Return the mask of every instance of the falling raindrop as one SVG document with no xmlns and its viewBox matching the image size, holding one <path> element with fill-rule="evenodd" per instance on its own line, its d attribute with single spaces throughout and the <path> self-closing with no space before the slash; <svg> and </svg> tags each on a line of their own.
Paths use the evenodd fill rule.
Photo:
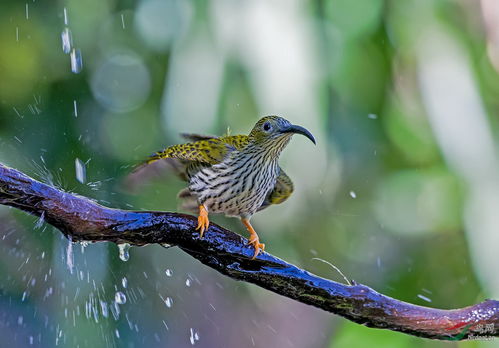
<svg viewBox="0 0 499 348">
<path fill-rule="evenodd" d="M 427 302 L 431 303 L 432 301 L 431 299 L 426 296 L 422 295 L 423 294 L 418 294 L 417 297 Z"/>
<path fill-rule="evenodd" d="M 78 113 L 77 104 L 76 100 L 73 101 L 74 112 L 74 116 L 77 117 L 78 117 Z"/>
<path fill-rule="evenodd" d="M 122 261 L 126 261 L 125 262 L 129 260 L 129 254 L 130 244 L 126 243 L 120 243 L 122 244 L 118 244 L 119 252 L 119 257 Z"/>
<path fill-rule="evenodd" d="M 115 293 L 115 302 L 118 304 L 125 304 L 127 300 L 126 297 L 126 296 L 123 292 L 119 291 Z"/>
<path fill-rule="evenodd" d="M 371 114 L 373 113 L 369 114 L 368 113 L 368 118 L 371 119 L 376 119 L 379 117 L 375 114 Z"/>
<path fill-rule="evenodd" d="M 67 10 L 64 6 L 63 12 L 64 20 L 64 24 L 67 25 L 68 25 L 68 17 Z"/>
<path fill-rule="evenodd" d="M 191 285 L 191 281 L 188 277 L 185 282 L 185 285 L 188 287 L 192 286 Z"/>
<path fill-rule="evenodd" d="M 122 286 L 123 288 L 127 288 L 128 281 L 126 277 L 123 277 L 122 280 Z"/>
<path fill-rule="evenodd" d="M 350 196 L 355 199 L 357 196 L 355 192 L 354 191 L 350 191 Z"/>
<path fill-rule="evenodd" d="M 171 277 L 173 273 L 171 269 L 166 269 L 165 272 L 166 276 Z"/>
</svg>

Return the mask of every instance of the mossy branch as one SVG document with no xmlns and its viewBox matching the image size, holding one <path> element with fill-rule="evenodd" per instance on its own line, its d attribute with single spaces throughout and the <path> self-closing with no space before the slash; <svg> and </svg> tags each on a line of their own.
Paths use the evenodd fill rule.
<svg viewBox="0 0 499 348">
<path fill-rule="evenodd" d="M 163 212 L 128 211 L 104 207 L 87 198 L 65 192 L 59 189 L 37 181 L 16 170 L 0 164 L 0 204 L 11 206 L 43 218 L 73 240 L 94 242 L 105 241 L 142 246 L 148 244 L 168 244 L 175 245 L 204 264 L 234 279 L 252 283 L 281 295 L 322 309 L 370 327 L 388 329 L 427 338 L 447 340 L 460 340 L 470 338 L 488 338 L 499 336 L 499 301 L 487 300 L 475 305 L 459 309 L 447 310 L 424 307 L 403 302 L 383 295 L 364 285 L 359 284 L 345 285 L 319 277 L 284 261 L 268 253 L 263 253 L 252 261 L 253 250 L 244 238 L 215 224 L 211 224 L 203 240 L 195 229 L 197 221 L 195 217 L 183 214 Z"/>
</svg>

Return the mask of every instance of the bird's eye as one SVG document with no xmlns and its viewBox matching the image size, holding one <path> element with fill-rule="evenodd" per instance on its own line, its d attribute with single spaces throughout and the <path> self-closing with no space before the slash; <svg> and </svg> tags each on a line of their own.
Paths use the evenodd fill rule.
<svg viewBox="0 0 499 348">
<path fill-rule="evenodd" d="M 267 132 L 271 130 L 272 127 L 270 123 L 269 122 L 265 122 L 263 125 L 263 130 Z"/>
</svg>

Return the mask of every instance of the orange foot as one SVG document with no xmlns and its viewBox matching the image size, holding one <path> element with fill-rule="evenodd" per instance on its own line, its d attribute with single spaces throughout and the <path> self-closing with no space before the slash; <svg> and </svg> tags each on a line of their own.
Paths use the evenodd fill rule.
<svg viewBox="0 0 499 348">
<path fill-rule="evenodd" d="M 200 230 L 200 238 L 202 238 L 204 233 L 208 228 L 209 227 L 209 223 L 208 212 L 204 205 L 200 205 L 199 208 L 198 224 L 196 230 Z"/>
<path fill-rule="evenodd" d="M 255 249 L 254 255 L 253 255 L 252 259 L 255 259 L 258 255 L 260 251 L 264 251 L 265 247 L 265 244 L 259 242 L 259 238 L 257 234 L 251 225 L 248 219 L 241 219 L 241 220 L 247 229 L 250 234 L 249 240 L 248 243 L 249 245 L 253 245 Z"/>
</svg>

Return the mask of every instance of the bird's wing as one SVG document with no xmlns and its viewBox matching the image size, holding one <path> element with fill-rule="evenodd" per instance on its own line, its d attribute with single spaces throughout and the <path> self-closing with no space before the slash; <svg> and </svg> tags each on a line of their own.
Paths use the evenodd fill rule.
<svg viewBox="0 0 499 348">
<path fill-rule="evenodd" d="M 184 161 L 205 163 L 211 165 L 219 163 L 231 152 L 235 150 L 235 147 L 223 141 L 219 138 L 205 138 L 205 139 L 183 144 L 173 145 L 155 153 L 149 157 L 145 164 L 149 164 L 158 160 L 166 158 L 172 158 Z"/>
<path fill-rule="evenodd" d="M 287 200 L 294 190 L 294 186 L 293 183 L 287 174 L 280 167 L 280 173 L 276 181 L 274 188 L 267 196 L 263 203 L 258 210 L 261 210 L 273 204 L 279 204 Z"/>
</svg>

